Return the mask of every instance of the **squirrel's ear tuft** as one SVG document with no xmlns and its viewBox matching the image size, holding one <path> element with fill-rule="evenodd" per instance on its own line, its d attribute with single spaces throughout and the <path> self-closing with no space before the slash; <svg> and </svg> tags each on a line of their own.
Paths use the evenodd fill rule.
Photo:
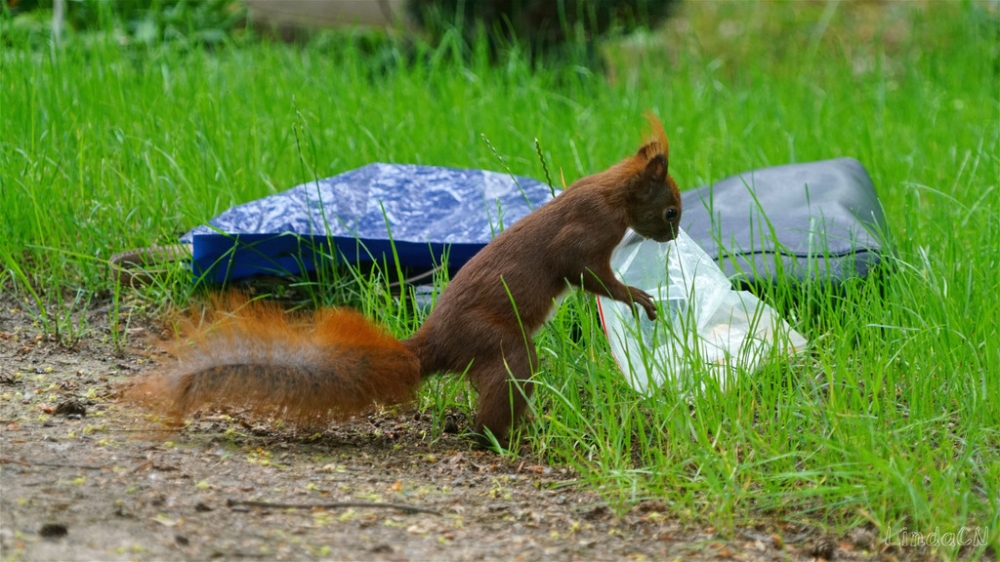
<svg viewBox="0 0 1000 562">
<path fill-rule="evenodd" d="M 659 142 L 654 140 L 647 143 L 640 147 L 640 148 L 635 156 L 643 161 L 648 161 L 656 155 L 662 153 L 659 144 Z"/>
<path fill-rule="evenodd" d="M 651 112 L 646 114 L 646 118 L 649 124 L 652 138 L 651 144 L 658 144 L 656 151 L 669 159 L 669 142 L 662 124 L 658 118 Z"/>
<path fill-rule="evenodd" d="M 648 162 L 657 155 L 664 157 L 665 159 L 669 157 L 669 143 L 661 122 L 651 113 L 647 115 L 651 131 L 651 137 L 646 143 L 641 146 L 636 155 L 637 158 L 644 162 Z"/>
<path fill-rule="evenodd" d="M 658 153 L 648 160 L 643 173 L 644 177 L 649 180 L 654 182 L 661 183 L 666 180 L 668 163 L 665 155 L 661 153 Z"/>
</svg>

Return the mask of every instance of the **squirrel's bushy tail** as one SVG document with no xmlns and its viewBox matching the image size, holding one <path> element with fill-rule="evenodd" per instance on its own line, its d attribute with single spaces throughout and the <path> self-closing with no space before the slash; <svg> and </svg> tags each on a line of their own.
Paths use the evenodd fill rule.
<svg viewBox="0 0 1000 562">
<path fill-rule="evenodd" d="M 199 326 L 173 347 L 177 362 L 154 373 L 127 391 L 126 396 L 170 416 L 176 422 L 204 405 L 224 405 L 249 408 L 253 414 L 273 416 L 298 425 L 315 427 L 334 419 L 342 419 L 367 411 L 375 401 L 385 404 L 404 402 L 413 397 L 420 381 L 419 360 L 393 336 L 355 311 L 343 309 L 327 309 L 294 323 L 279 306 L 236 294 L 214 300 Z"/>
</svg>

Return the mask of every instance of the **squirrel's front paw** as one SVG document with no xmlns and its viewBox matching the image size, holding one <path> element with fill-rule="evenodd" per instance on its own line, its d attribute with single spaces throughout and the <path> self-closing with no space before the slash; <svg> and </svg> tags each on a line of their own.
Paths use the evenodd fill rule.
<svg viewBox="0 0 1000 562">
<path fill-rule="evenodd" d="M 629 287 L 632 299 L 634 303 L 640 305 L 645 311 L 650 321 L 655 321 L 657 317 L 657 313 L 655 303 L 651 295 L 640 289 L 633 287 Z M 635 312 L 638 313 L 637 309 Z"/>
</svg>

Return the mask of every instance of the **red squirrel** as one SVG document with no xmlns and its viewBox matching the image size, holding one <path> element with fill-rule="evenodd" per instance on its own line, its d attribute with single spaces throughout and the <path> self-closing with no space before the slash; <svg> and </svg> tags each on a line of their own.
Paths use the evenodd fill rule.
<svg viewBox="0 0 1000 562">
<path fill-rule="evenodd" d="M 654 301 L 645 291 L 618 282 L 610 266 L 610 255 L 630 227 L 642 236 L 662 242 L 674 239 L 681 216 L 681 198 L 675 182 L 668 174 L 668 144 L 661 123 L 650 116 L 654 136 L 633 155 L 602 172 L 577 180 L 565 191 L 502 232 L 460 269 L 440 296 L 431 314 L 411 338 L 400 342 L 356 312 L 341 309 L 318 311 L 310 323 L 293 325 L 277 306 L 256 302 L 229 302 L 233 312 L 216 312 L 219 321 L 211 330 L 197 332 L 191 345 L 177 346 L 178 363 L 139 384 L 131 394 L 179 419 L 206 403 L 243 405 L 301 423 L 341 419 L 366 411 L 373 403 L 398 403 L 413 398 L 421 380 L 437 373 L 465 373 L 478 390 L 478 414 L 474 428 L 481 443 L 488 444 L 487 429 L 500 444 L 506 445 L 513 425 L 521 418 L 533 389 L 531 378 L 539 363 L 531 337 L 542 325 L 569 284 L 643 308 L 651 320 L 657 316 Z"/>
</svg>

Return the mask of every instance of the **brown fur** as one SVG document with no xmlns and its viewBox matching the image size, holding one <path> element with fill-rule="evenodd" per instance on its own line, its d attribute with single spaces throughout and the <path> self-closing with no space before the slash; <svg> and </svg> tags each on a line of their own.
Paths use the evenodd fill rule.
<svg viewBox="0 0 1000 562">
<path fill-rule="evenodd" d="M 667 140 L 659 121 L 650 117 L 656 139 L 646 142 L 635 155 L 603 172 L 580 179 L 552 201 L 531 213 L 496 237 L 457 273 L 428 319 L 412 338 L 403 342 L 419 357 L 422 377 L 438 372 L 466 372 L 479 391 L 479 411 L 476 427 L 478 433 L 488 428 L 502 444 L 507 438 L 510 427 L 521 417 L 532 390 L 530 379 L 538 364 L 531 336 L 541 327 L 554 305 L 554 299 L 566 289 L 568 282 L 592 293 L 606 295 L 619 301 L 640 304 L 652 320 L 656 313 L 651 297 L 643 291 L 620 283 L 610 268 L 610 256 L 630 226 L 642 235 L 666 242 L 674 237 L 680 220 L 680 195 L 675 183 L 667 174 Z M 662 219 L 666 208 L 676 209 L 670 221 Z"/>
<path fill-rule="evenodd" d="M 203 406 L 223 403 L 234 406 L 251 408 L 257 414 L 278 416 L 298 425 L 316 427 L 334 419 L 343 419 L 367 411 L 374 402 L 389 403 L 405 402 L 413 397 L 420 381 L 418 360 L 393 336 L 355 311 L 344 309 L 326 309 L 303 318 L 290 316 L 272 302 L 250 301 L 238 292 L 214 299 L 198 324 L 189 321 L 184 329 L 188 336 L 171 348 L 179 360 L 142 381 L 127 392 L 126 397 L 160 410 L 176 422 Z"/>
<path fill-rule="evenodd" d="M 667 173 L 668 144 L 661 124 L 651 116 L 654 139 L 643 145 L 637 153 L 603 172 L 577 180 L 568 190 L 502 232 L 460 270 L 438 300 L 433 312 L 413 337 L 400 343 L 356 313 L 341 311 L 316 313 L 313 329 L 292 325 L 278 309 L 252 302 L 224 319 L 214 331 L 197 334 L 194 345 L 181 348 L 179 365 L 161 374 L 140 391 L 176 416 L 183 416 L 202 405 L 216 402 L 239 403 L 299 421 L 344 417 L 362 411 L 374 401 L 391 404 L 411 397 L 420 379 L 440 372 L 467 373 L 480 394 L 476 432 L 491 431 L 501 444 L 506 442 L 512 425 L 521 417 L 533 388 L 530 381 L 538 362 L 531 336 L 541 327 L 568 282 L 589 292 L 640 305 L 652 320 L 657 312 L 649 294 L 618 282 L 610 267 L 610 255 L 630 227 L 643 236 L 666 242 L 674 237 L 679 224 L 681 200 L 676 185 Z"/>
</svg>

